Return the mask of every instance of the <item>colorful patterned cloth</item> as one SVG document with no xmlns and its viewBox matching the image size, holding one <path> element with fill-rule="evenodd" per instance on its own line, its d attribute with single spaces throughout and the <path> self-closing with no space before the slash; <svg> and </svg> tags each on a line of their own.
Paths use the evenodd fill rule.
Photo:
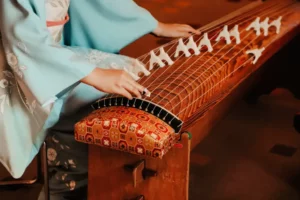
<svg viewBox="0 0 300 200">
<path fill-rule="evenodd" d="M 139 109 L 121 106 L 115 106 L 108 108 L 104 108 L 96 110 L 83 119 L 75 125 L 75 137 L 77 141 L 93 144 L 138 155 L 143 155 L 162 158 L 175 143 L 178 139 L 179 134 L 175 134 L 173 128 L 157 117 Z"/>
</svg>

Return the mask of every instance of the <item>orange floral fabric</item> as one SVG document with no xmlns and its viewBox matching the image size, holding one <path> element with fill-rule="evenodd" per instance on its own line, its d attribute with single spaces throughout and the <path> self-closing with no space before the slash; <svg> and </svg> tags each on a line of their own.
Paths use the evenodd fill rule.
<svg viewBox="0 0 300 200">
<path fill-rule="evenodd" d="M 179 139 L 179 134 L 175 134 L 174 129 L 157 117 L 139 109 L 121 106 L 117 106 L 115 107 L 102 108 L 94 111 L 75 125 L 75 138 L 77 141 L 101 146 L 117 150 L 124 151 L 134 154 L 162 158 L 168 151 Z"/>
</svg>

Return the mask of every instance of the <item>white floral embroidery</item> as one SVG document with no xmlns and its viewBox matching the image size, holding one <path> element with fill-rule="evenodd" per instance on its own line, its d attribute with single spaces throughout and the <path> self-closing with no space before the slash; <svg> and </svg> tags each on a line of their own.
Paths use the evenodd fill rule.
<svg viewBox="0 0 300 200">
<path fill-rule="evenodd" d="M 20 66 L 19 68 L 22 70 L 27 70 L 27 67 L 25 66 Z"/>
<path fill-rule="evenodd" d="M 76 168 L 76 166 L 75 162 L 71 159 L 69 159 L 68 162 L 71 167 L 72 168 Z"/>
<path fill-rule="evenodd" d="M 52 136 L 52 140 L 56 143 L 59 143 L 59 140 L 55 139 L 55 136 Z"/>
<path fill-rule="evenodd" d="M 71 191 L 75 189 L 76 185 L 76 183 L 73 179 L 72 182 L 71 180 L 69 186 Z"/>
<path fill-rule="evenodd" d="M 69 169 L 69 166 L 67 162 L 64 162 L 64 167 L 67 169 Z"/>
<path fill-rule="evenodd" d="M 7 62 L 11 67 L 16 74 L 21 78 L 23 78 L 23 75 L 22 70 L 26 70 L 26 67 L 25 66 L 21 66 L 20 68 L 19 63 L 17 56 L 13 53 L 9 52 L 6 52 L 6 56 Z"/>
<path fill-rule="evenodd" d="M 0 79 L 0 87 L 4 89 L 5 88 L 9 85 L 9 83 L 6 79 L 2 79 L 1 81 Z"/>
<path fill-rule="evenodd" d="M 28 50 L 26 46 L 23 42 L 18 42 L 18 44 L 17 44 L 19 48 L 27 53 L 28 53 Z"/>
<path fill-rule="evenodd" d="M 14 77 L 12 73 L 10 71 L 6 70 L 2 72 L 4 73 L 3 74 L 9 78 L 15 79 L 14 78 Z"/>
<path fill-rule="evenodd" d="M 0 96 L 0 111 L 3 115 L 4 111 L 4 109 L 5 101 L 9 107 L 9 99 L 7 94 L 4 94 Z"/>
<path fill-rule="evenodd" d="M 69 164 L 74 165 L 75 165 L 74 161 L 71 159 L 68 160 Z"/>
<path fill-rule="evenodd" d="M 63 174 L 61 179 L 64 181 L 67 176 L 67 174 Z"/>
<path fill-rule="evenodd" d="M 18 60 L 16 56 L 12 53 L 6 53 L 6 55 L 7 61 L 10 66 L 16 66 L 18 64 Z"/>
<path fill-rule="evenodd" d="M 107 53 L 95 50 L 91 50 L 90 53 L 89 52 L 86 56 L 86 58 L 90 63 L 95 64 L 97 64 L 101 62 L 109 57 L 111 57 L 111 55 Z"/>
<path fill-rule="evenodd" d="M 57 154 L 56 150 L 52 148 L 48 148 L 47 151 L 47 157 L 49 161 L 55 161 L 56 160 Z"/>
<path fill-rule="evenodd" d="M 12 90 L 12 89 L 15 85 L 16 81 L 15 82 L 14 76 L 10 71 L 6 70 L 5 70 L 1 73 L 5 76 L 1 79 L 0 80 L 0 114 L 4 114 L 5 106 L 5 105 L 10 106 L 10 100 L 9 95 L 11 94 Z"/>
</svg>

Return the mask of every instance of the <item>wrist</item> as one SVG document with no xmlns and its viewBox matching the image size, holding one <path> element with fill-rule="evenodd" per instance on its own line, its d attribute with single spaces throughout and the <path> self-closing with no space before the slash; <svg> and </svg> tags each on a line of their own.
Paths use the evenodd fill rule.
<svg viewBox="0 0 300 200">
<path fill-rule="evenodd" d="M 97 79 L 98 77 L 99 79 L 99 75 L 100 77 L 103 69 L 99 68 L 95 68 L 94 70 L 82 79 L 81 78 L 81 82 L 89 85 L 94 87 L 94 84 Z"/>
<path fill-rule="evenodd" d="M 154 30 L 153 33 L 154 34 L 157 36 L 161 36 L 162 35 L 162 31 L 163 23 L 158 21 L 157 26 Z"/>
</svg>

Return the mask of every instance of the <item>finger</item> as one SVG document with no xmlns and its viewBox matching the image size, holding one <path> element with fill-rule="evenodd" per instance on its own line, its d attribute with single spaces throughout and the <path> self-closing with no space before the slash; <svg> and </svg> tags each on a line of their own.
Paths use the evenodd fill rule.
<svg viewBox="0 0 300 200">
<path fill-rule="evenodd" d="M 118 93 L 123 96 L 129 99 L 130 100 L 132 100 L 133 97 L 132 96 L 125 88 L 121 87 L 118 89 Z"/>
<path fill-rule="evenodd" d="M 132 84 L 135 89 L 136 89 L 139 94 L 146 95 L 146 92 L 148 95 L 149 91 L 147 89 L 138 83 L 137 82 L 131 83 L 129 84 Z M 142 96 L 138 97 L 141 98 L 142 98 Z"/>
<path fill-rule="evenodd" d="M 136 82 L 133 83 L 133 84 L 136 89 L 141 93 L 143 93 L 145 89 L 145 87 L 144 87 L 138 83 Z"/>
<path fill-rule="evenodd" d="M 201 33 L 201 31 L 196 29 L 192 29 L 191 32 L 192 33 L 197 34 L 195 35 L 200 35 Z"/>
<path fill-rule="evenodd" d="M 137 88 L 133 85 L 129 83 L 128 83 L 123 86 L 126 90 L 132 94 L 134 94 L 137 98 L 141 98 L 141 94 Z"/>
<path fill-rule="evenodd" d="M 150 97 L 151 93 L 148 89 L 136 82 L 135 81 L 135 86 L 139 92 L 143 95 L 144 95 L 148 97 Z"/>
<path fill-rule="evenodd" d="M 175 33 L 177 35 L 174 37 L 189 37 L 192 35 L 188 32 L 183 31 L 179 31 Z"/>
<path fill-rule="evenodd" d="M 200 31 L 195 29 L 188 25 L 182 25 L 184 26 L 180 26 L 180 31 L 182 31 L 196 34 L 200 34 Z"/>
<path fill-rule="evenodd" d="M 135 88 L 136 88 L 139 93 L 145 95 L 149 97 L 151 93 L 150 94 L 150 90 L 149 92 L 148 89 L 138 83 L 134 80 L 133 81 L 129 80 L 128 83 L 130 84 Z M 143 98 L 140 96 L 138 96 L 138 98 Z"/>
<path fill-rule="evenodd" d="M 138 83 L 133 79 L 133 77 L 128 74 L 127 78 L 127 82 L 138 90 L 138 91 L 142 93 L 144 89 L 144 87 Z"/>
<path fill-rule="evenodd" d="M 126 71 L 128 70 L 124 70 L 124 76 L 125 74 L 124 79 L 125 77 L 124 81 L 125 79 L 128 83 L 128 81 L 131 82 L 135 82 L 134 78 Z"/>
</svg>

